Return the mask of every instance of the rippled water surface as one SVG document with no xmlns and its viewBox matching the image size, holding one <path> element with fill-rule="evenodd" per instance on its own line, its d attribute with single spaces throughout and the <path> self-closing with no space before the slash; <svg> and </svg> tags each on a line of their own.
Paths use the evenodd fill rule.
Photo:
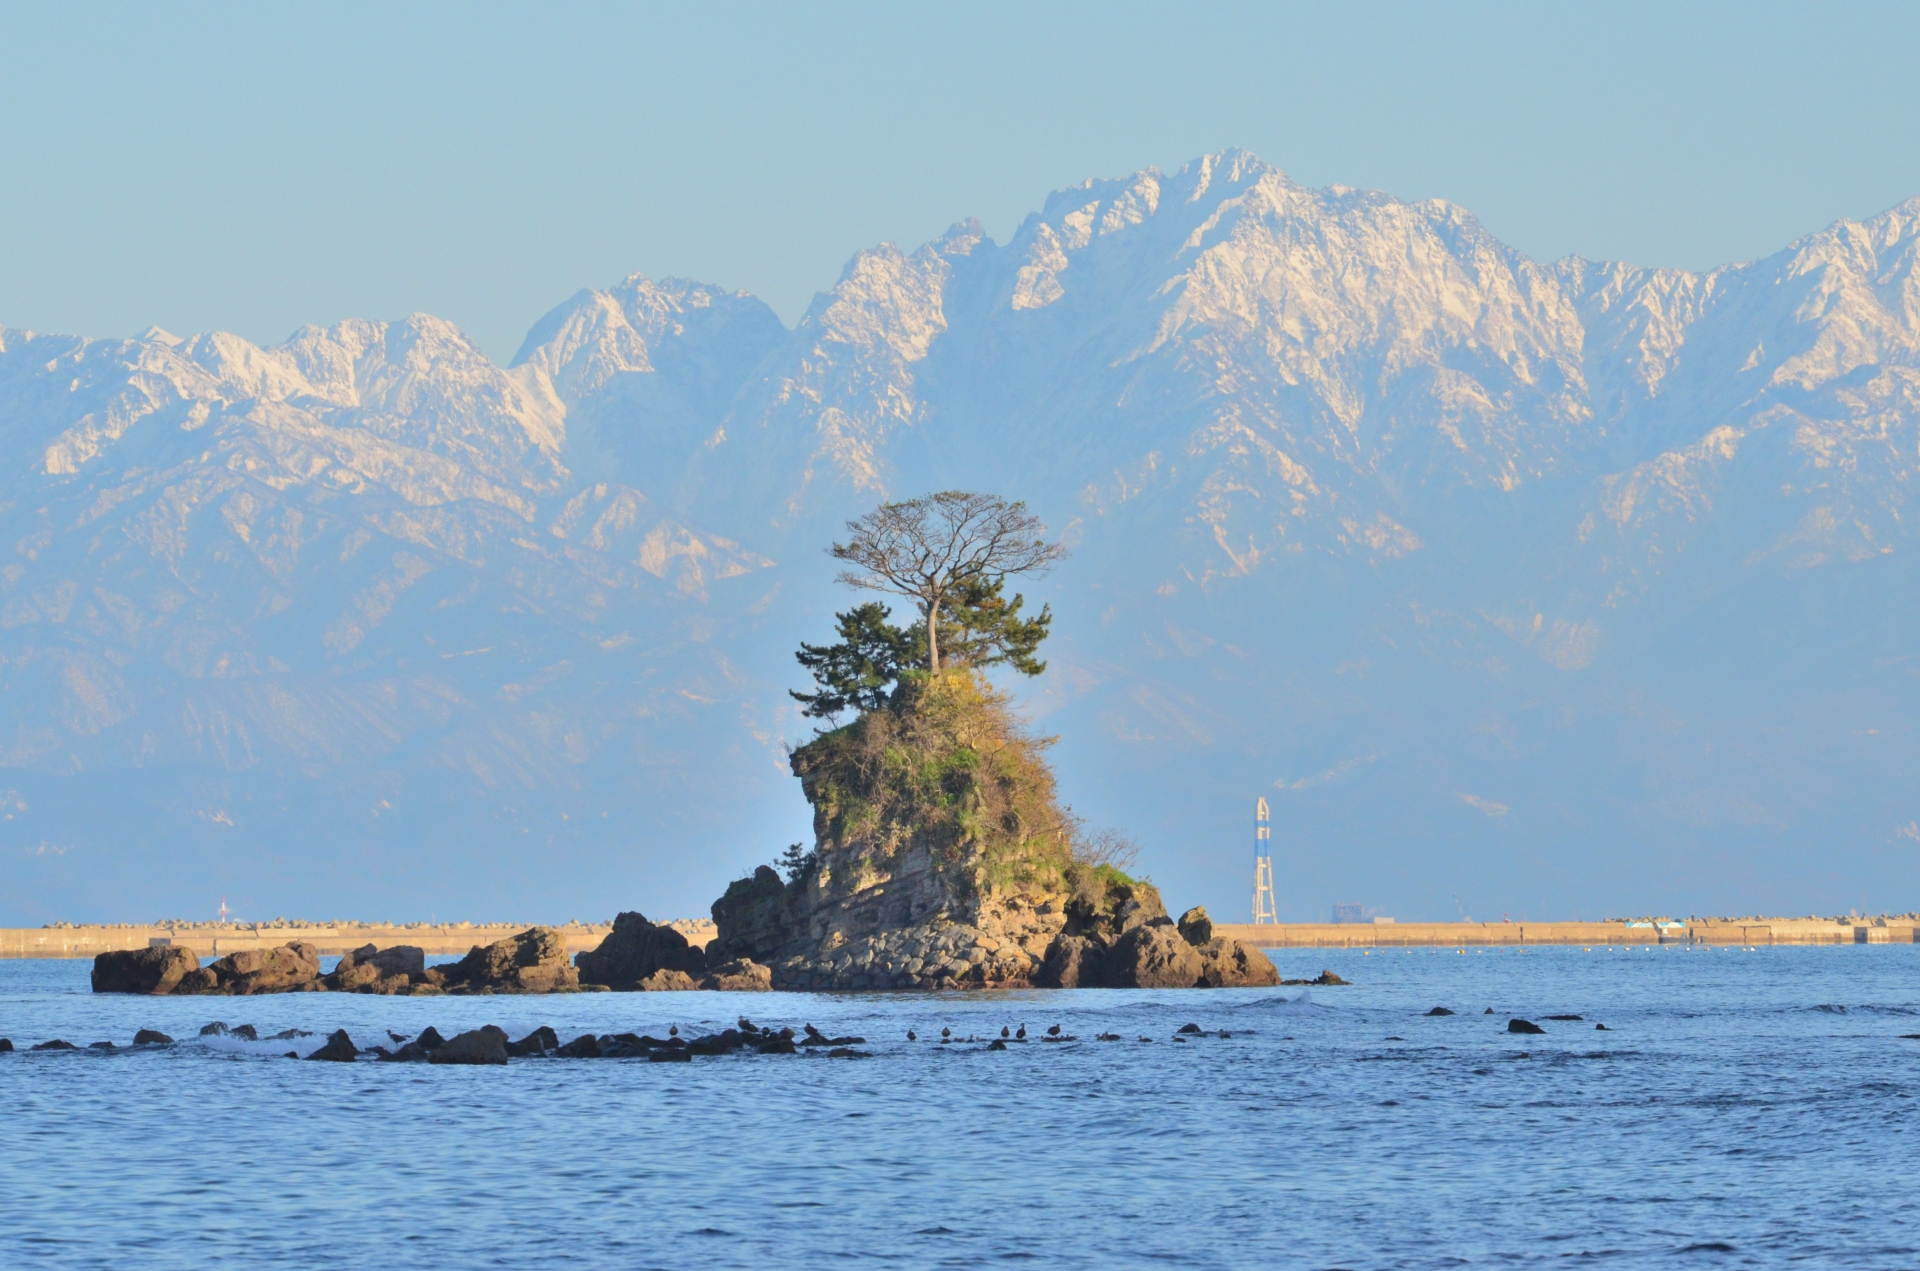
<svg viewBox="0 0 1920 1271">
<path fill-rule="evenodd" d="M 552 998 L 395 999 L 325 993 L 235 1000 L 93 997 L 83 961 L 0 961 L 0 1033 L 22 1047 L 57 1036 L 84 1045 L 152 1027 L 184 1040 L 166 1050 L 0 1054 L 0 1266 L 169 1268 L 208 1265 L 737 1267 L 835 1262 L 964 1267 L 1013 1260 L 1050 1266 L 1417 1267 L 1572 1261 L 1615 1265 L 1912 1267 L 1920 1263 L 1914 1173 L 1920 1032 L 1920 947 L 1754 950 L 1309 951 L 1275 956 L 1289 977 L 1336 969 L 1352 987 L 1250 991 L 1012 993 L 992 995 L 593 994 Z M 274 1056 L 288 1045 L 197 1038 L 204 1022 L 349 1031 L 362 1046 L 432 1024 L 445 1034 L 491 1022 L 518 1036 L 544 1022 L 560 1033 L 717 1029 L 745 1012 L 756 1021 L 864 1034 L 872 1059 L 732 1055 L 680 1064 L 522 1059 L 502 1068 L 296 1062 Z M 984 1037 L 1024 1023 L 1034 1036 L 1055 1022 L 1083 1040 L 1059 1045 L 937 1045 L 941 1026 Z M 1543 1022 L 1545 1036 L 1510 1036 L 1509 1013 Z M 1232 1035 L 1173 1040 L 1186 1022 Z"/>
</svg>

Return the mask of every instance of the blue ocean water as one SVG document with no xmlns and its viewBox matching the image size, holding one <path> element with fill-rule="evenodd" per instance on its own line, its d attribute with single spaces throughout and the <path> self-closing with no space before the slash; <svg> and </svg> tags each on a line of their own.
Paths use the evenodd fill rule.
<svg viewBox="0 0 1920 1271">
<path fill-rule="evenodd" d="M 144 1026 L 184 1039 L 166 1050 L 0 1054 L 0 1264 L 7 1267 L 416 1266 L 760 1267 L 783 1264 L 1426 1268 L 1509 1264 L 1912 1267 L 1920 1264 L 1914 1165 L 1920 1034 L 1920 947 L 1712 950 L 1671 946 L 1643 950 L 1301 951 L 1273 955 L 1290 978 L 1333 968 L 1349 988 L 1164 992 L 1085 991 L 960 995 L 602 994 L 544 998 L 389 998 L 324 993 L 241 999 L 93 997 L 84 962 L 0 961 L 0 1033 L 23 1047 L 49 1038 L 126 1043 Z M 307 1063 L 277 1057 L 289 1044 L 194 1036 L 211 1019 L 273 1031 L 347 1029 L 362 1046 L 433 1024 L 444 1034 L 496 1022 L 516 1037 L 544 1022 L 560 1033 L 707 1031 L 745 1014 L 764 1025 L 811 1023 L 868 1037 L 869 1060 L 741 1055 L 671 1063 L 520 1059 L 504 1068 Z M 941 1027 L 984 1037 L 1023 1023 L 1034 1036 L 1055 1022 L 1082 1040 L 1060 1045 L 937 1045 Z M 1509 1013 L 1541 1022 L 1544 1036 L 1509 1035 Z M 1173 1040 L 1186 1022 L 1232 1035 Z"/>
</svg>

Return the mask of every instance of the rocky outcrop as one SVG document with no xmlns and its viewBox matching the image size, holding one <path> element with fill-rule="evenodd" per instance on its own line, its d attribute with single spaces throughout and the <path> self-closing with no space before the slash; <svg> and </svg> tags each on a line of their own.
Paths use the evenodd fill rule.
<svg viewBox="0 0 1920 1271">
<path fill-rule="evenodd" d="M 332 990 L 392 995 L 409 992 L 415 985 L 428 983 L 424 951 L 417 946 L 403 945 L 381 950 L 371 943 L 342 956 L 334 970 L 325 977 L 326 986 Z"/>
<path fill-rule="evenodd" d="M 639 990 L 644 982 L 662 970 L 680 972 L 693 979 L 704 974 L 708 965 L 705 951 L 690 945 L 685 936 L 670 925 L 653 923 L 637 912 L 623 912 L 615 918 L 612 930 L 596 949 L 578 954 L 574 960 L 581 983 L 604 986 L 617 991 Z"/>
<path fill-rule="evenodd" d="M 580 984 L 578 969 L 568 960 L 564 935 L 551 927 L 536 927 L 484 947 L 476 946 L 458 963 L 430 970 L 428 978 L 453 993 L 543 993 L 575 990 Z"/>
<path fill-rule="evenodd" d="M 1117 988 L 1186 988 L 1199 985 L 1204 964 L 1199 951 L 1183 937 L 1171 921 L 1163 920 L 1131 928 L 1115 941 L 1103 956 L 1106 986 Z"/>
<path fill-rule="evenodd" d="M 1178 988 L 1197 987 L 1267 987 L 1281 983 L 1277 970 L 1261 950 L 1239 941 L 1212 935 L 1213 926 L 1203 907 L 1187 910 L 1177 924 L 1167 917 L 1156 891 L 1120 876 L 1108 876 L 1105 892 L 1094 891 L 1095 878 L 1075 897 L 1070 925 L 1049 947 L 1037 984 L 1042 987 Z"/>
<path fill-rule="evenodd" d="M 171 1045 L 174 1039 L 170 1036 L 159 1031 L 143 1028 L 136 1033 L 134 1040 L 135 1046 L 154 1045 Z"/>
<path fill-rule="evenodd" d="M 1032 983 L 1049 943 L 1067 922 L 1074 825 L 1057 805 L 1052 776 L 1041 757 L 1046 742 L 1027 736 L 991 686 L 968 671 L 904 681 L 889 704 L 794 751 L 791 764 L 814 811 L 815 849 L 790 881 L 765 866 L 732 884 L 712 909 L 717 933 L 707 952 L 712 968 L 743 957 L 768 967 L 775 988 L 828 989 L 1012 986 Z"/>
<path fill-rule="evenodd" d="M 660 969 L 633 986 L 640 991 L 652 992 L 675 991 L 692 991 L 700 986 L 687 972 L 673 969 Z"/>
<path fill-rule="evenodd" d="M 296 941 L 273 949 L 238 951 L 183 976 L 173 990 L 175 995 L 192 994 L 248 995 L 297 991 L 322 991 L 318 949 L 308 943 Z"/>
<path fill-rule="evenodd" d="M 179 946 L 165 946 L 152 948 L 104 952 L 96 956 L 91 975 L 92 991 L 96 993 L 127 993 L 165 995 L 174 991 L 186 976 L 200 969 L 199 959 L 191 949 Z"/>
</svg>

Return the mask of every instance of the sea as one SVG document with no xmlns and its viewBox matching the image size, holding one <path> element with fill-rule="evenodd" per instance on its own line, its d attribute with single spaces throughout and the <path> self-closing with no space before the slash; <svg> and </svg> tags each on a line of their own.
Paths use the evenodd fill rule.
<svg viewBox="0 0 1920 1271">
<path fill-rule="evenodd" d="M 20 1049 L 0 1056 L 0 1265 L 8 1268 L 395 1267 L 767 1268 L 772 1266 L 1338 1268 L 1533 1266 L 1911 1268 L 1919 1265 L 1920 946 L 1711 947 L 1275 951 L 1289 979 L 1334 970 L 1348 986 L 1240 990 L 820 994 L 591 994 L 548 997 L 387 998 L 334 993 L 221 999 L 92 996 L 86 961 L 0 961 L 0 1032 Z M 863 1037 L 861 1058 L 735 1054 L 681 1064 L 525 1057 L 498 1068 L 288 1060 L 343 1027 L 361 1047 L 433 1026 L 446 1036 L 491 1022 L 510 1032 L 704 1034 L 741 1019 Z M 198 1032 L 214 1021 L 311 1037 L 255 1042 Z M 168 1047 L 129 1048 L 141 1027 L 179 1039 Z M 116 1050 L 26 1051 L 54 1038 Z M 1539 1024 L 1538 1036 L 1509 1032 L 1514 1016 Z"/>
</svg>

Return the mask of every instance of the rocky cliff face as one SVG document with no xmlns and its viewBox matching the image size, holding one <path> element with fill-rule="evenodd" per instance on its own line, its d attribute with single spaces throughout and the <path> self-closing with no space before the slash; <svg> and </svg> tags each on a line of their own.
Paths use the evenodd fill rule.
<svg viewBox="0 0 1920 1271">
<path fill-rule="evenodd" d="M 1089 889 L 1090 869 L 1073 858 L 1073 825 L 1058 805 L 1052 775 L 1041 756 L 1047 743 L 1027 735 L 985 680 L 963 671 L 901 685 L 892 704 L 795 750 L 791 764 L 814 811 L 815 849 L 789 884 L 765 867 L 733 885 L 713 909 L 718 934 L 708 957 L 746 956 L 772 966 L 777 988 L 886 988 L 1017 985 L 1030 982 L 1053 939 L 1072 919 L 1095 923 L 1140 895 L 1150 910 L 1165 913 L 1151 887 L 1137 884 L 1124 898 Z"/>
</svg>

